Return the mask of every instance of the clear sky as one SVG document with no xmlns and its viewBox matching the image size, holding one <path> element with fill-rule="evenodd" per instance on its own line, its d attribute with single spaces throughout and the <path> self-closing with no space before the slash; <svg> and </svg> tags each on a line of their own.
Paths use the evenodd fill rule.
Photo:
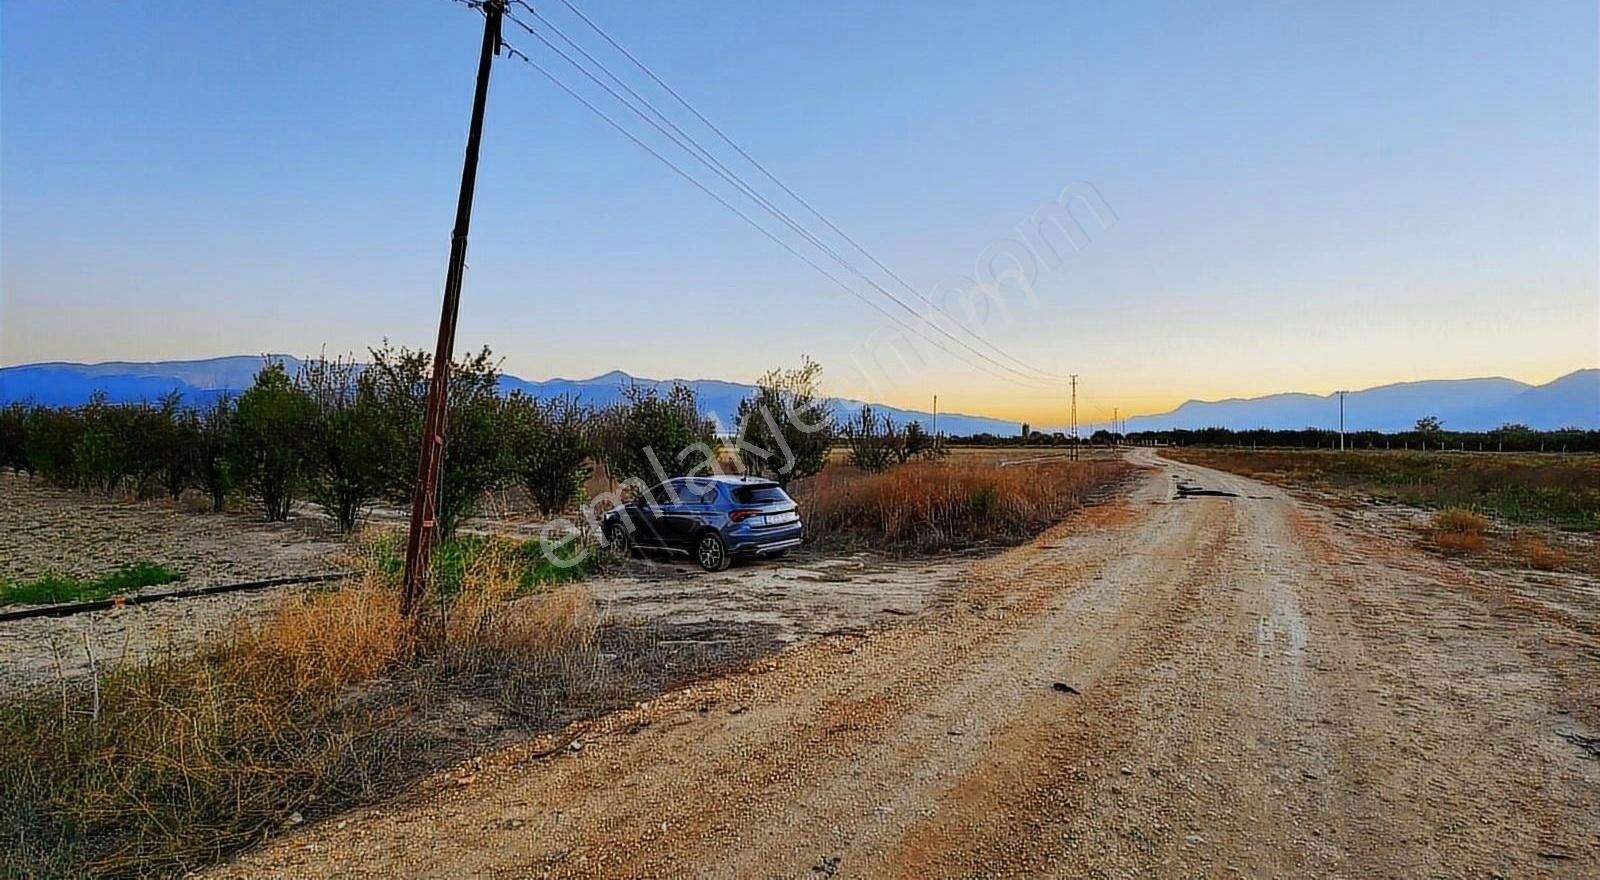
<svg viewBox="0 0 1600 880">
<path fill-rule="evenodd" d="M 1091 183 L 1116 219 L 1039 269 L 1029 296 L 1006 290 L 1007 316 L 971 325 L 1003 351 L 1051 373 L 1081 373 L 1081 419 L 1162 410 L 1183 400 L 1496 374 L 1537 382 L 1600 362 L 1596 3 L 932 2 L 636 3 L 581 0 L 579 6 L 827 216 L 922 292 L 974 269 L 1070 185 Z M 257 352 L 358 352 L 381 339 L 432 347 L 482 20 L 448 0 L 192 3 L 5 0 L 0 18 L 0 362 L 182 358 Z M 810 353 L 824 364 L 838 392 L 923 408 L 937 391 L 941 408 L 1060 424 L 1065 391 L 1003 382 L 933 349 L 915 370 L 882 371 L 862 356 L 892 325 L 751 229 L 519 62 L 501 60 L 491 90 L 458 347 L 492 346 L 508 371 L 531 379 L 623 369 L 638 375 L 746 380 Z M 557 2 L 535 6 L 642 90 L 648 82 Z M 507 39 L 576 84 L 580 77 L 514 26 Z M 693 118 L 658 90 L 648 92 L 687 129 Z M 663 150 L 671 147 L 634 119 L 629 126 Z"/>
</svg>

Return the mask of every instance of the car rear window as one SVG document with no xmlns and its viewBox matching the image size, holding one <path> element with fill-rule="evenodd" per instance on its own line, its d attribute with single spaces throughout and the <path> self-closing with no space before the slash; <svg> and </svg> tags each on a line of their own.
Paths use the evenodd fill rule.
<svg viewBox="0 0 1600 880">
<path fill-rule="evenodd" d="M 740 504 L 759 504 L 790 503 L 791 499 L 782 488 L 774 484 L 735 487 L 732 492 L 734 500 Z"/>
</svg>

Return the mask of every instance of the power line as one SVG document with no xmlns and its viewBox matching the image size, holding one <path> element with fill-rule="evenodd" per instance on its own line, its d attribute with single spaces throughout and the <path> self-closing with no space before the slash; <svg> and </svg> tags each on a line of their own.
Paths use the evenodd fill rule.
<svg viewBox="0 0 1600 880">
<path fill-rule="evenodd" d="M 1014 367 L 999 361 L 952 334 L 940 324 L 929 319 L 903 300 L 877 283 L 846 260 L 782 209 L 773 204 L 680 128 L 674 124 L 657 108 L 547 20 L 535 12 L 534 16 L 673 129 L 669 131 L 632 102 L 605 83 L 590 70 L 515 15 L 507 13 L 506 17 L 524 30 L 692 157 L 831 258 L 842 267 L 888 298 L 914 318 L 920 320 L 942 336 L 996 367 L 1020 378 L 1021 382 L 1002 376 L 997 377 L 1022 384 L 1049 383 L 1053 380 L 1028 375 Z M 954 355 L 949 349 L 919 333 L 920 337 L 946 353 Z"/>
<path fill-rule="evenodd" d="M 887 319 L 965 364 L 992 377 L 1006 381 L 1017 382 L 1015 378 L 995 372 L 941 345 L 861 293 L 775 235 L 675 163 L 632 133 L 614 119 L 563 82 L 547 69 L 502 39 L 502 45 L 516 58 L 533 68 L 564 92 L 645 151 L 770 240 L 827 278 L 843 290 L 881 314 Z"/>
<path fill-rule="evenodd" d="M 649 67 L 568 0 L 561 0 L 563 5 L 610 45 L 631 62 L 769 180 L 914 296 L 937 312 L 939 307 L 878 258 L 874 254 L 786 184 Z M 1006 352 L 984 337 L 959 322 L 952 321 L 956 327 L 1027 370 L 1052 381 L 1065 382 L 1066 378 L 1038 368 Z M 514 0 L 549 25 L 525 0 Z"/>
</svg>

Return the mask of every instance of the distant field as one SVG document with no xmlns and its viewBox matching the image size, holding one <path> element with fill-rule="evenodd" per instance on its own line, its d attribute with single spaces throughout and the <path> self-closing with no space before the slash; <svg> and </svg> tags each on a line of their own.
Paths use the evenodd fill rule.
<svg viewBox="0 0 1600 880">
<path fill-rule="evenodd" d="M 1183 448 L 1162 450 L 1166 456 L 1271 482 L 1300 484 L 1356 491 L 1419 507 L 1437 509 L 1460 507 L 1490 514 L 1512 523 L 1545 525 L 1569 531 L 1600 532 L 1600 456 L 1579 455 L 1303 450 L 1246 450 Z"/>
</svg>

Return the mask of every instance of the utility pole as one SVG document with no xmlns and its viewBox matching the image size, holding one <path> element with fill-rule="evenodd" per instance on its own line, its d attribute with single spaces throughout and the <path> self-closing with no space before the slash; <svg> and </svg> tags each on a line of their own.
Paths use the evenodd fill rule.
<svg viewBox="0 0 1600 880">
<path fill-rule="evenodd" d="M 485 0 L 479 5 L 484 17 L 484 27 L 467 143 L 436 344 L 426 403 L 417 474 L 413 494 L 401 606 L 402 616 L 409 617 L 416 612 L 425 588 L 429 554 L 436 535 L 436 512 L 445 434 L 449 383 L 480 145 L 492 59 L 501 49 L 501 26 L 506 0 Z"/>
<path fill-rule="evenodd" d="M 936 393 L 932 396 L 932 430 L 935 446 L 939 446 L 938 411 L 938 397 Z"/>
<path fill-rule="evenodd" d="M 1339 399 L 1339 450 L 1345 451 L 1345 420 L 1344 416 L 1345 408 L 1345 397 L 1348 390 L 1340 390 L 1336 392 Z"/>
<path fill-rule="evenodd" d="M 1078 444 L 1079 446 L 1076 395 L 1078 374 L 1070 374 L 1071 395 L 1070 414 L 1070 428 L 1072 439 L 1072 460 L 1077 460 L 1079 456 Z"/>
<path fill-rule="evenodd" d="M 1112 442 L 1113 446 L 1121 446 L 1121 441 L 1120 421 L 1118 408 L 1114 407 L 1112 425 Z"/>
</svg>

